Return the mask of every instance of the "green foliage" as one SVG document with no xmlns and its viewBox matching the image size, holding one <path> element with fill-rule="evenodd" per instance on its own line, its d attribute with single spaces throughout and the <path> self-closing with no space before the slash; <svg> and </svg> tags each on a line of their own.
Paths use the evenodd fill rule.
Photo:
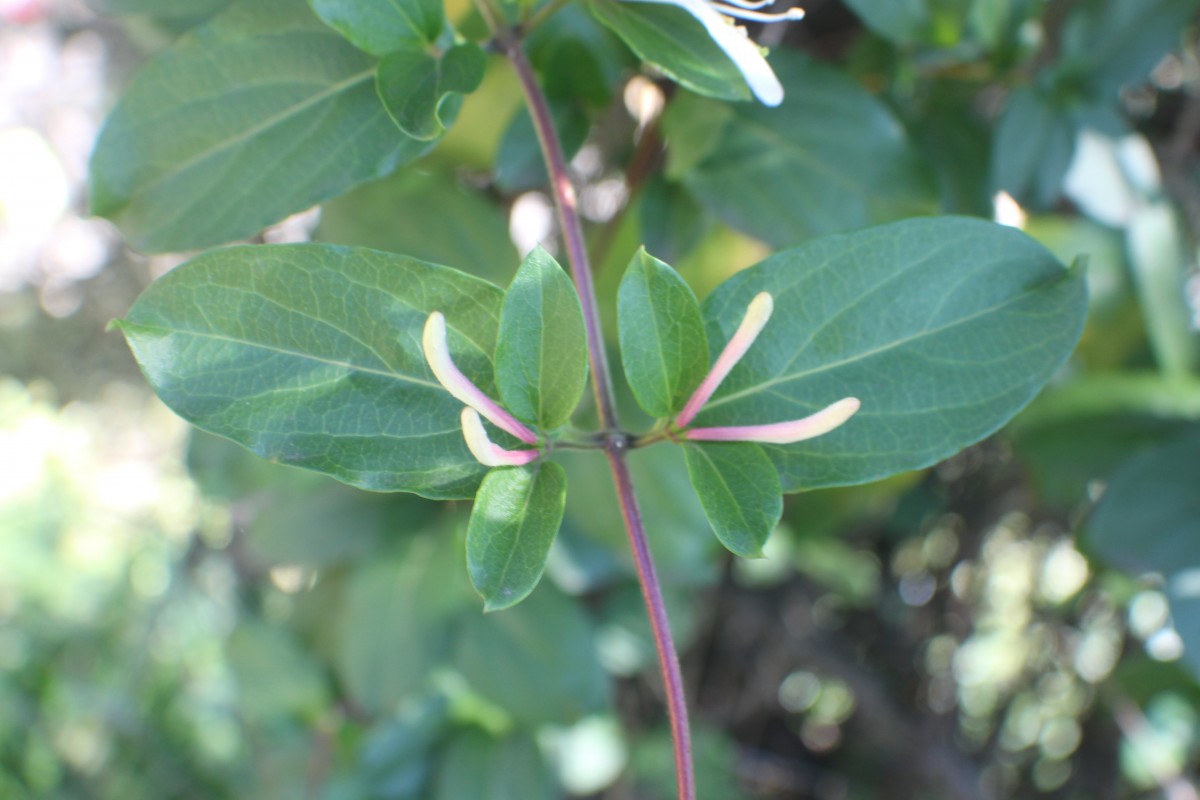
<svg viewBox="0 0 1200 800">
<path fill-rule="evenodd" d="M 699 305 L 691 289 L 671 267 L 651 256 L 643 249 L 634 256 L 621 282 L 618 298 L 618 315 L 622 360 L 629 384 L 642 408 L 654 417 L 670 418 L 681 410 L 708 370 L 709 359 Z"/>
<path fill-rule="evenodd" d="M 582 310 L 571 280 L 553 258 L 541 248 L 536 248 L 522 263 L 504 299 L 495 354 L 496 383 L 506 406 L 519 418 L 544 430 L 557 429 L 570 419 L 584 392 L 587 378 L 587 349 Z"/>
<path fill-rule="evenodd" d="M 779 521 L 783 508 L 783 502 L 775 467 L 759 445 L 748 443 L 688 444 L 684 449 L 689 476 L 717 538 L 732 552 L 741 556 L 754 558 L 763 556 L 763 546 Z"/>
<path fill-rule="evenodd" d="M 168 405 L 198 427 L 238 441 L 265 458 L 321 471 L 364 489 L 410 491 L 439 498 L 471 497 L 482 472 L 462 440 L 458 404 L 432 377 L 421 350 L 420 332 L 431 311 L 445 313 L 459 366 L 481 386 L 492 387 L 491 367 L 500 314 L 501 293 L 489 284 L 453 270 L 386 253 L 331 245 L 235 247 L 199 256 L 153 285 L 119 324 L 152 385 Z"/>
<path fill-rule="evenodd" d="M 485 610 L 493 611 L 511 607 L 529 595 L 540 580 L 550 548 L 562 522 L 566 495 L 566 474 L 558 464 L 549 462 L 536 465 L 496 469 L 488 474 L 476 495 L 467 536 L 467 561 L 472 583 L 485 601 Z"/>
<path fill-rule="evenodd" d="M 454 46 L 434 56 L 419 46 L 412 46 L 390 52 L 379 63 L 377 74 L 377 88 L 384 105 L 392 119 L 403 132 L 414 139 L 426 141 L 438 139 L 453 122 L 461 105 L 461 96 L 477 89 L 483 77 L 487 60 L 481 49 L 471 43 Z"/>
<path fill-rule="evenodd" d="M 786 89 L 784 104 L 772 110 L 753 103 L 728 108 L 712 102 L 674 104 L 664 125 L 670 146 L 682 148 L 686 155 L 671 168 L 702 205 L 728 224 L 779 248 L 817 236 L 925 212 L 932 207 L 931 183 L 902 126 L 890 110 L 845 74 L 801 56 L 780 52 L 770 62 Z M 697 125 L 696 116 L 707 119 Z"/>
<path fill-rule="evenodd" d="M 314 11 L 322 20 L 338 31 L 353 44 L 366 52 L 376 56 L 384 56 L 415 44 L 424 45 L 433 43 L 441 36 L 445 24 L 443 6 L 440 0 L 391 0 L 385 3 L 364 3 L 351 0 L 308 0 Z"/>
<path fill-rule="evenodd" d="M 864 482 L 930 465 L 993 432 L 1026 405 L 1068 356 L 1080 334 L 1087 306 L 1082 271 L 1065 269 L 1050 253 L 1017 231 L 964 217 L 909 221 L 826 238 L 778 254 L 730 279 L 704 301 L 710 348 L 721 348 L 741 321 L 751 297 L 769 291 L 781 309 L 696 419 L 699 426 L 741 425 L 798 419 L 848 395 L 860 397 L 863 408 L 848 424 L 828 435 L 795 444 L 762 446 L 778 468 L 784 491 Z"/>
<path fill-rule="evenodd" d="M 91 211 L 114 219 L 137 248 L 152 251 L 179 251 L 209 246 L 255 234 L 266 226 L 371 179 L 379 178 L 424 152 L 427 144 L 398 134 L 374 93 L 374 63 L 316 20 L 300 0 L 242 0 L 152 59 L 140 72 L 104 126 L 91 160 Z"/>
</svg>

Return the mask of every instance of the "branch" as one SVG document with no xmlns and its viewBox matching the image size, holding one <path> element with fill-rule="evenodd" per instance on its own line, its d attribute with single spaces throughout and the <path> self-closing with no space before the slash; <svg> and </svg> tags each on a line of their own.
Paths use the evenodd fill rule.
<svg viewBox="0 0 1200 800">
<path fill-rule="evenodd" d="M 603 434 L 604 448 L 612 473 L 654 639 L 667 700 L 672 733 L 678 800 L 695 800 L 695 783 L 686 702 L 680 665 L 671 634 L 664 601 L 626 459 L 630 438 L 619 429 L 610 371 L 601 328 L 592 273 L 581 224 L 576 207 L 576 196 L 546 98 L 519 41 L 501 21 L 488 0 L 481 0 L 480 7 L 519 78 L 545 159 L 569 264 L 582 305 L 595 402 Z"/>
</svg>

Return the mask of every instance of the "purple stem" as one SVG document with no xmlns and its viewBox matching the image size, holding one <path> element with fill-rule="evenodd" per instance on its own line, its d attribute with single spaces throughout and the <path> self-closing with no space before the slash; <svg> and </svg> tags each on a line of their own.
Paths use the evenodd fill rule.
<svg viewBox="0 0 1200 800">
<path fill-rule="evenodd" d="M 673 739 L 678 800 L 695 800 L 695 781 L 683 679 L 645 529 L 626 460 L 627 438 L 618 428 L 610 371 L 599 321 L 596 295 L 586 246 L 566 163 L 545 96 L 518 40 L 502 24 L 492 26 L 520 80 L 545 159 L 569 262 L 583 310 L 592 382 L 600 424 L 606 433 L 605 450 L 611 469 L 651 627 L 665 689 Z"/>
</svg>

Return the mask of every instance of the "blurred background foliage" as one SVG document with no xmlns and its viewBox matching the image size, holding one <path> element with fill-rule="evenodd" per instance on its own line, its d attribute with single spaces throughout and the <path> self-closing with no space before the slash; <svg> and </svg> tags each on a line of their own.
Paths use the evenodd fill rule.
<svg viewBox="0 0 1200 800">
<path fill-rule="evenodd" d="M 639 243 L 676 265 L 700 295 L 769 251 L 811 236 L 925 212 L 976 214 L 1023 227 L 1066 260 L 1087 253 L 1093 309 L 1081 348 L 1056 382 L 1005 431 L 936 468 L 861 487 L 793 495 L 763 561 L 735 561 L 715 545 L 673 450 L 637 451 L 632 461 L 683 657 L 693 711 L 701 798 L 1079 798 L 1195 798 L 1200 721 L 1200 385 L 1197 376 L 1200 89 L 1196 0 L 812 0 L 806 21 L 761 32 L 796 104 L 777 113 L 699 98 L 646 70 L 614 35 L 574 4 L 557 13 L 528 42 L 571 156 L 605 301 L 612 301 L 621 268 Z M 463 570 L 464 506 L 358 492 L 317 476 L 268 464 L 183 425 L 152 398 L 118 336 L 101 333 L 147 283 L 183 257 L 136 255 L 83 206 L 87 158 L 102 118 L 138 63 L 228 4 L 225 0 L 0 0 L 0 798 L 608 799 L 673 797 L 670 748 L 646 624 L 605 468 L 586 454 L 566 460 L 573 492 L 544 585 L 522 606 L 484 617 Z M 395 250 L 506 282 L 524 251 L 555 233 L 533 132 L 508 66 L 496 59 L 447 138 L 418 165 L 266 230 L 264 241 L 324 240 Z M 472 31 L 469 5 L 454 0 L 451 13 Z M 779 192 L 762 194 L 764 169 Z"/>
</svg>

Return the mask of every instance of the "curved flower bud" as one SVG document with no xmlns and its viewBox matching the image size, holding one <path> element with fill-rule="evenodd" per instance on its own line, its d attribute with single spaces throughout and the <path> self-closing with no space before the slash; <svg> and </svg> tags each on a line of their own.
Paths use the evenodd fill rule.
<svg viewBox="0 0 1200 800">
<path fill-rule="evenodd" d="M 767 21 L 778 21 L 782 19 L 797 19 L 796 11 L 802 16 L 803 12 L 797 9 L 782 15 L 763 15 L 753 10 L 755 4 L 738 2 L 718 7 L 703 0 L 629 0 L 633 2 L 652 2 L 677 6 L 687 12 L 703 25 L 711 38 L 735 64 L 753 93 L 766 106 L 777 106 L 782 102 L 784 94 L 783 88 L 758 46 L 749 39 L 745 29 L 734 25 L 727 15 L 756 19 L 762 22 L 764 17 L 771 17 Z"/>
<path fill-rule="evenodd" d="M 710 371 L 693 394 L 675 420 L 676 425 L 681 428 L 686 427 L 700 411 L 731 370 L 746 353 L 768 321 L 773 311 L 773 298 L 768 292 L 761 292 L 752 300 L 742 321 L 735 333 L 717 359 Z"/>
<path fill-rule="evenodd" d="M 538 450 L 507 450 L 493 443 L 488 436 L 478 412 L 470 407 L 464 407 L 461 414 L 461 422 L 465 440 L 472 454 L 479 462 L 488 467 L 519 466 L 527 464 L 537 459 L 540 454 Z"/>
<path fill-rule="evenodd" d="M 844 398 L 813 414 L 800 419 L 772 424 L 702 428 L 685 431 L 683 437 L 690 440 L 707 441 L 748 441 L 773 444 L 788 444 L 814 438 L 838 428 L 857 412 L 861 405 L 859 398 Z"/>
<path fill-rule="evenodd" d="M 435 311 L 429 315 L 423 331 L 423 349 L 426 360 L 438 381 L 454 397 L 477 411 L 498 427 L 527 443 L 537 444 L 538 436 L 475 386 L 454 364 L 449 351 L 445 319 L 441 313 Z"/>
</svg>

